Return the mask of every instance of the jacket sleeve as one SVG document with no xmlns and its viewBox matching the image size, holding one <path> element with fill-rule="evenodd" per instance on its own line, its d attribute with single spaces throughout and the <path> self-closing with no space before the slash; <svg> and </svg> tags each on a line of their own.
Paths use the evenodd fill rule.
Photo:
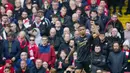
<svg viewBox="0 0 130 73">
<path fill-rule="evenodd" d="M 20 44 L 17 40 L 16 45 L 17 43 L 17 54 L 15 56 L 16 59 L 18 59 L 20 55 Z"/>
<path fill-rule="evenodd" d="M 56 61 L 56 56 L 55 51 L 53 46 L 51 46 L 51 61 L 49 62 L 52 68 L 53 66 L 54 68 L 55 59 Z"/>
<path fill-rule="evenodd" d="M 107 64 L 110 69 L 111 65 L 110 58 L 111 60 L 110 55 L 112 53 L 110 53 L 107 60 Z"/>
<path fill-rule="evenodd" d="M 128 63 L 126 57 L 124 53 L 123 58 L 124 56 L 123 61 L 123 65 L 122 70 L 125 68 Z"/>
</svg>

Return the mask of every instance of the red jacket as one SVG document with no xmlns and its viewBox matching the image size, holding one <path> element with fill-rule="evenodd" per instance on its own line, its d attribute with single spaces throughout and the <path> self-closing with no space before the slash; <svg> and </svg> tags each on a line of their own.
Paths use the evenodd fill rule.
<svg viewBox="0 0 130 73">
<path fill-rule="evenodd" d="M 35 61 L 37 59 L 38 47 L 36 44 L 32 45 L 28 44 L 28 53 L 31 60 Z"/>
<path fill-rule="evenodd" d="M 91 5 L 91 0 L 87 0 L 88 5 Z M 99 5 L 100 1 L 101 0 L 97 0 L 97 5 Z"/>
<path fill-rule="evenodd" d="M 49 64 L 49 66 L 54 68 L 55 60 L 56 60 L 56 54 L 55 54 L 55 51 L 53 46 L 50 46 L 50 51 L 48 53 L 40 53 L 40 50 L 38 51 L 38 58 L 41 59 L 42 61 L 46 61 Z M 39 48 L 39 49 L 41 49 Z M 43 49 L 44 49 L 44 48 Z"/>
<path fill-rule="evenodd" d="M 0 67 L 0 73 L 4 73 L 5 66 L 1 66 L 3 67 Z M 10 68 L 10 73 L 15 73 L 15 71 L 13 67 Z"/>
</svg>

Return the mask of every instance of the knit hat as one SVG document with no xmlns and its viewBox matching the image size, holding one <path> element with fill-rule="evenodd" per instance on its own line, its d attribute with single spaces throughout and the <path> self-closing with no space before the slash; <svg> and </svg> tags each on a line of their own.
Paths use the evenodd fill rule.
<svg viewBox="0 0 130 73">
<path fill-rule="evenodd" d="M 125 40 L 123 44 L 123 47 L 125 45 L 129 47 L 130 49 L 130 44 L 129 40 Z"/>
</svg>

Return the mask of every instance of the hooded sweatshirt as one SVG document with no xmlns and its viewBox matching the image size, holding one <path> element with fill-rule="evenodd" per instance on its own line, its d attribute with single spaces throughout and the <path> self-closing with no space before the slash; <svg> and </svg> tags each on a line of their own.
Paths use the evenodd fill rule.
<svg viewBox="0 0 130 73">
<path fill-rule="evenodd" d="M 41 38 L 42 38 L 40 34 L 40 30 L 37 28 L 35 28 L 33 29 L 37 31 L 37 35 L 35 37 L 35 41 L 36 45 L 39 45 L 41 42 Z"/>
</svg>

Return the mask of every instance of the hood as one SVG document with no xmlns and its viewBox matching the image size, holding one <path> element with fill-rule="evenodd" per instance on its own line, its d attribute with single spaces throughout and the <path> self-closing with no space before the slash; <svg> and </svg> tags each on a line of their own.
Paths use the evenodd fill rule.
<svg viewBox="0 0 130 73">
<path fill-rule="evenodd" d="M 40 34 L 40 30 L 37 28 L 32 29 L 37 31 L 37 33 L 36 37 L 41 36 Z"/>
</svg>

